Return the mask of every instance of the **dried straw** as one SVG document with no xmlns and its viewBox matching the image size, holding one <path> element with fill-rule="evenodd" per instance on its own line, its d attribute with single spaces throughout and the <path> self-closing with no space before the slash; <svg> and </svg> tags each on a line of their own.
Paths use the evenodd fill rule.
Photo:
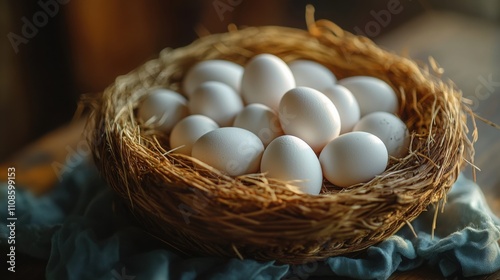
<svg viewBox="0 0 500 280">
<path fill-rule="evenodd" d="M 466 113 L 471 111 L 462 103 L 462 93 L 450 82 L 443 82 L 437 76 L 441 71 L 435 62 L 431 61 L 431 70 L 407 58 L 382 50 L 369 39 L 348 33 L 331 22 L 323 20 L 315 21 L 308 16 L 308 31 L 275 26 L 253 27 L 226 33 L 206 36 L 183 48 L 163 50 L 157 58 L 124 76 L 118 77 L 113 85 L 106 89 L 93 113 L 91 140 L 94 158 L 102 175 L 118 195 L 125 200 L 146 231 L 162 240 L 170 246 L 185 254 L 253 258 L 260 260 L 276 260 L 282 263 L 302 263 L 332 256 L 357 252 L 381 241 L 412 221 L 431 204 L 444 203 L 447 192 L 467 160 L 472 162 L 473 147 L 467 136 Z M 186 71 L 199 61 L 210 59 L 226 59 L 242 65 L 258 53 L 271 53 L 287 61 L 306 59 L 317 61 L 329 68 L 339 79 L 355 75 L 369 75 L 385 80 L 396 90 L 400 103 L 399 115 L 412 133 L 411 150 L 405 158 L 391 160 L 387 170 L 369 182 L 348 188 L 323 187 L 321 195 L 316 196 L 295 193 L 289 189 L 292 183 L 266 178 L 261 173 L 232 178 L 191 157 L 169 153 L 167 137 L 138 122 L 135 116 L 137 105 L 149 87 L 161 86 L 181 92 L 181 83 Z"/>
</svg>

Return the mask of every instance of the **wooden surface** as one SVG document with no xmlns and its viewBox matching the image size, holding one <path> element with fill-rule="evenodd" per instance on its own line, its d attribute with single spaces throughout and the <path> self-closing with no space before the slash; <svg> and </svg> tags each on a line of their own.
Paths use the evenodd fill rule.
<svg viewBox="0 0 500 280">
<path fill-rule="evenodd" d="M 428 56 L 433 56 L 445 70 L 446 76 L 454 80 L 463 91 L 465 96 L 474 94 L 475 90 L 481 83 L 480 77 L 492 76 L 494 81 L 500 82 L 500 56 L 496 53 L 500 48 L 500 28 L 495 24 L 453 14 L 432 12 L 424 15 L 383 37 L 375 40 L 382 46 L 397 53 L 407 50 L 411 57 L 426 61 Z M 49 134 L 20 152 L 15 157 L 0 165 L 0 170 L 4 170 L 9 166 L 16 166 L 17 181 L 19 185 L 29 186 L 30 190 L 37 194 L 44 194 L 58 179 L 57 163 L 63 164 L 82 149 L 86 144 L 82 137 L 84 122 L 78 121 Z M 500 216 L 500 173 L 497 169 L 500 165 L 500 131 L 479 123 L 480 137 L 476 145 L 476 164 L 483 170 L 478 174 L 477 182 L 481 186 L 494 213 Z M 500 86 L 491 91 L 488 98 L 481 101 L 475 112 L 490 120 L 500 123 L 499 105 L 500 101 Z M 396 280 L 431 279 L 444 279 L 436 268 L 425 265 L 411 272 L 397 272 L 390 279 Z M 40 260 L 32 260 L 27 264 L 19 264 L 18 270 L 29 270 L 33 267 L 40 267 L 46 264 Z M 476 277 L 469 279 L 500 279 L 500 272 L 489 275 Z M 42 275 L 34 274 L 31 279 L 43 279 Z M 5 174 L 0 173 L 0 180 L 5 180 Z M 457 275 L 448 279 L 463 279 Z M 34 269 L 34 273 L 40 273 L 40 269 Z"/>
</svg>

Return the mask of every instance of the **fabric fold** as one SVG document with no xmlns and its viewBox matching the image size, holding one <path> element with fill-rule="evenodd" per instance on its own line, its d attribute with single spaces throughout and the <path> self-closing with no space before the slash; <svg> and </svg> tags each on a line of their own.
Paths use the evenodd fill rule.
<svg viewBox="0 0 500 280">
<path fill-rule="evenodd" d="M 16 230 L 17 250 L 28 255 L 47 260 L 46 277 L 50 279 L 257 279 L 305 279 L 312 276 L 343 276 L 359 279 L 387 279 L 396 271 L 405 271 L 417 268 L 425 263 L 436 266 L 444 276 L 459 274 L 467 277 L 491 273 L 500 269 L 500 249 L 498 243 L 500 236 L 500 221 L 490 210 L 479 187 L 461 175 L 448 195 L 448 200 L 443 212 L 438 212 L 437 227 L 434 237 L 430 234 L 434 210 L 432 206 L 411 223 L 418 237 L 406 226 L 394 235 L 370 248 L 359 258 L 340 256 L 328 258 L 324 261 L 298 265 L 280 265 L 273 262 L 260 262 L 249 259 L 242 260 L 212 257 L 182 257 L 164 248 L 163 244 L 153 238 L 113 208 L 119 206 L 113 193 L 100 178 L 94 166 L 86 162 L 66 175 L 62 181 L 49 193 L 41 197 L 37 197 L 17 187 L 16 202 L 16 211 L 18 219 Z M 8 230 L 4 218 L 0 222 L 0 245 L 7 246 Z M 6 184 L 0 184 L 0 205 L 6 205 Z M 0 214 L 6 218 L 7 208 L 1 207 Z"/>
</svg>

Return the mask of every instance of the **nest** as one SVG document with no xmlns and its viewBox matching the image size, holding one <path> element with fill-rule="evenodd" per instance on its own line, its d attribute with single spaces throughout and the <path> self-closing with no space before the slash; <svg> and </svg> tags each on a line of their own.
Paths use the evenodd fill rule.
<svg viewBox="0 0 500 280">
<path fill-rule="evenodd" d="M 410 59 L 383 50 L 367 38 L 354 35 L 325 20 L 315 21 L 308 19 L 308 30 L 271 26 L 246 28 L 239 31 L 233 27 L 227 33 L 204 36 L 187 46 L 176 49 L 164 49 L 159 56 L 126 75 L 118 77 L 99 99 L 92 116 L 91 143 L 94 159 L 101 174 L 122 200 L 126 203 L 146 231 L 184 254 L 276 260 L 281 263 L 297 264 L 360 251 L 385 239 L 413 220 L 431 204 L 444 205 L 447 193 L 465 164 L 473 155 L 472 143 L 468 138 L 466 121 L 469 110 L 463 101 L 461 92 L 450 82 L 443 82 L 439 77 L 440 70 L 431 59 L 430 67 L 420 65 Z M 386 171 L 369 182 L 342 189 L 324 186 L 319 196 L 291 192 L 293 183 L 267 178 L 262 174 L 253 174 L 232 178 L 191 157 L 169 152 L 167 137 L 139 123 L 135 115 L 138 104 L 149 88 L 160 86 L 181 92 L 181 83 L 186 72 L 199 61 L 211 59 L 224 59 L 243 65 L 254 56 L 261 53 L 272 53 L 287 62 L 298 59 L 307 59 L 319 62 L 331 70 L 339 79 L 355 75 L 368 75 L 382 79 L 392 86 L 398 95 L 400 107 L 398 114 L 411 131 L 411 146 L 408 156 L 400 159 L 392 158 Z"/>
</svg>

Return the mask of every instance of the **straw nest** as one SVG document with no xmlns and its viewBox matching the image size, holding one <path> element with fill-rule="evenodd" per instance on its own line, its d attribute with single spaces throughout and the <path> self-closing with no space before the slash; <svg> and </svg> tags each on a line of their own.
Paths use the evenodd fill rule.
<svg viewBox="0 0 500 280">
<path fill-rule="evenodd" d="M 444 82 L 437 77 L 441 71 L 431 59 L 431 70 L 407 58 L 382 50 L 369 39 L 348 33 L 329 21 L 315 21 L 308 18 L 308 31 L 275 26 L 253 27 L 202 37 L 186 47 L 175 49 L 164 49 L 157 58 L 124 76 L 120 76 L 101 96 L 93 113 L 93 125 L 90 140 L 95 161 L 102 175 L 116 193 L 126 202 L 145 230 L 180 252 L 188 254 L 276 260 L 282 263 L 302 263 L 360 251 L 387 238 L 405 225 L 411 227 L 411 222 L 431 204 L 436 204 L 436 214 L 445 201 L 447 191 L 455 181 L 465 162 L 473 156 L 472 144 L 467 135 L 466 116 L 469 111 L 462 101 L 462 95 L 451 82 Z M 339 79 L 355 75 L 369 75 L 385 80 L 394 88 L 398 95 L 400 106 L 398 114 L 408 127 L 412 137 L 410 153 L 400 160 L 392 158 L 386 171 L 369 182 L 344 189 L 324 186 L 319 196 L 295 193 L 288 187 L 294 183 L 265 178 L 261 173 L 232 178 L 191 157 L 169 153 L 167 137 L 139 123 L 135 115 L 137 106 L 149 87 L 161 86 L 181 92 L 181 84 L 186 71 L 199 61 L 210 59 L 226 59 L 242 65 L 258 53 L 271 53 L 287 61 L 306 59 L 317 61 L 329 68 Z"/>
</svg>

